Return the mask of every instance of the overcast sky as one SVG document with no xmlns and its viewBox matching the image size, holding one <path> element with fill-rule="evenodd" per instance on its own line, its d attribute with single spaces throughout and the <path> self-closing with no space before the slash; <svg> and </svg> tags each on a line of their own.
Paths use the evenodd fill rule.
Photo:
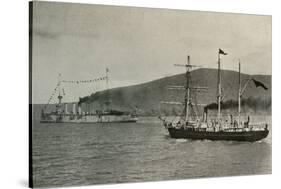
<svg viewBox="0 0 281 189">
<path fill-rule="evenodd" d="M 136 84 L 184 72 L 181 68 L 172 65 L 185 63 L 187 54 L 191 56 L 191 63 L 205 67 L 212 68 L 217 68 L 217 52 L 219 47 L 229 54 L 222 57 L 222 69 L 237 70 L 237 63 L 240 58 L 242 65 L 242 72 L 252 74 L 271 74 L 271 16 L 215 13 L 206 12 L 140 8 L 110 6 L 39 2 L 35 2 L 33 12 L 33 49 L 32 53 L 33 63 L 33 103 L 46 103 L 56 85 L 59 72 L 65 80 L 76 80 L 91 79 L 105 75 L 106 66 L 110 69 L 111 87 L 122 86 Z M 65 101 L 74 101 L 80 96 L 84 96 L 101 89 L 105 86 L 102 82 L 94 84 L 85 84 L 81 85 L 65 84 Z"/>
</svg>

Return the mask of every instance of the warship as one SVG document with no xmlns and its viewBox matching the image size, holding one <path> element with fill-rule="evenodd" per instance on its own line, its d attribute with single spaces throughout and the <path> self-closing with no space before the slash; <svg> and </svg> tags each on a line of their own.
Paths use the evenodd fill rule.
<svg viewBox="0 0 281 189">
<path fill-rule="evenodd" d="M 160 103 L 182 105 L 184 106 L 183 115 L 177 120 L 168 121 L 167 118 L 159 116 L 163 124 L 168 131 L 171 138 L 179 138 L 199 140 L 214 140 L 247 141 L 252 142 L 261 140 L 267 137 L 269 132 L 268 125 L 267 123 L 250 123 L 250 117 L 248 116 L 246 121 L 241 120 L 241 98 L 246 89 L 249 82 L 253 81 L 257 87 L 261 87 L 267 90 L 267 87 L 262 83 L 252 78 L 248 78 L 243 87 L 241 85 L 241 65 L 239 60 L 239 70 L 238 109 L 238 116 L 234 121 L 233 116 L 229 116 L 230 118 L 224 120 L 221 114 L 222 91 L 221 80 L 222 80 L 221 73 L 221 55 L 228 55 L 221 49 L 218 50 L 218 71 L 217 94 L 217 114 L 216 118 L 212 120 L 208 118 L 208 109 L 206 105 L 198 104 L 196 98 L 196 93 L 200 90 L 208 90 L 208 87 L 194 87 L 191 83 L 191 69 L 198 66 L 190 64 L 190 57 L 188 56 L 186 64 L 182 65 L 175 64 L 178 66 L 186 67 L 186 86 L 170 86 L 169 89 L 182 90 L 185 92 L 184 102 L 162 102 Z M 203 118 L 200 119 L 196 110 L 199 105 L 204 106 Z"/>
<path fill-rule="evenodd" d="M 108 97 L 109 90 L 108 85 L 109 78 L 108 74 L 110 69 L 106 68 L 106 76 L 90 80 L 83 80 L 75 81 L 61 80 L 61 75 L 59 75 L 58 83 L 55 88 L 53 93 L 41 111 L 41 117 L 40 122 L 43 123 L 116 123 L 137 122 L 138 118 L 136 112 L 137 111 L 122 111 L 114 109 L 110 109 L 110 105 L 111 101 L 108 99 L 104 103 L 107 108 L 93 110 L 94 108 L 90 109 L 90 108 L 83 109 L 82 107 L 85 102 L 87 107 L 88 103 L 81 99 L 80 97 L 78 102 L 68 103 L 63 103 L 62 100 L 65 93 L 62 87 L 62 83 L 72 83 L 76 84 L 83 83 L 90 83 L 95 82 L 106 81 L 107 88 L 105 94 Z M 55 105 L 55 110 L 47 112 L 47 107 L 50 106 L 50 102 L 57 93 L 57 97 L 58 101 Z M 68 109 L 69 106 L 72 106 L 71 110 Z"/>
</svg>

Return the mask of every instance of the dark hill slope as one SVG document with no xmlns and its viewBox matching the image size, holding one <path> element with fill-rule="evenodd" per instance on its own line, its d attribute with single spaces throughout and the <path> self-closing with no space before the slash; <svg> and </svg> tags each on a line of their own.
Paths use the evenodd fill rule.
<svg viewBox="0 0 281 189">
<path fill-rule="evenodd" d="M 89 110 L 93 111 L 97 109 L 104 108 L 104 102 L 106 102 L 108 95 L 111 103 L 110 108 L 129 111 L 133 109 L 137 106 L 142 112 L 151 113 L 158 111 L 159 107 L 160 101 L 182 101 L 184 96 L 183 91 L 176 90 L 178 91 L 167 90 L 167 86 L 172 85 L 185 85 L 185 74 L 181 74 L 167 77 L 138 85 L 111 89 L 107 95 L 107 91 L 102 91 L 83 98 L 83 109 L 87 108 Z M 201 86 L 208 87 L 208 91 L 202 91 L 197 94 L 197 99 L 198 103 L 208 104 L 216 101 L 217 71 L 216 69 L 198 69 L 191 72 L 193 86 Z M 251 77 L 264 83 L 268 87 L 268 91 L 261 88 L 256 88 L 252 80 L 249 84 L 243 96 L 245 98 L 252 97 L 258 99 L 271 99 L 271 75 L 253 75 L 241 74 L 242 82 L 245 83 L 247 78 Z M 238 72 L 226 70 L 222 70 L 222 82 L 224 97 L 224 101 L 232 99 L 237 100 L 238 80 Z"/>
</svg>

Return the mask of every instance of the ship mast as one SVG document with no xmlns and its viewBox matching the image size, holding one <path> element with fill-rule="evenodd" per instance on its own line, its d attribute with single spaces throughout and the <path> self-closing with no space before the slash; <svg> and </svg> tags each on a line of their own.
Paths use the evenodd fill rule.
<svg viewBox="0 0 281 189">
<path fill-rule="evenodd" d="M 106 107 L 106 111 L 109 111 L 109 106 L 110 102 L 109 97 L 109 70 L 110 69 L 106 68 L 106 103 L 105 101 Z"/>
<path fill-rule="evenodd" d="M 61 74 L 59 74 L 58 79 L 58 85 L 59 89 L 58 87 L 59 93 L 58 98 L 59 102 L 59 106 L 61 106 L 61 102 L 63 97 L 62 98 L 61 91 L 61 86 L 60 88 L 61 80 Z"/>
<path fill-rule="evenodd" d="M 240 124 L 240 120 L 241 106 L 241 95 L 242 97 L 241 88 L 241 71 L 240 60 L 239 62 L 239 83 L 238 98 L 238 127 Z"/>
<path fill-rule="evenodd" d="M 193 105 L 198 105 L 205 106 L 205 104 L 201 104 L 193 103 L 191 101 L 191 90 L 205 90 L 208 88 L 206 87 L 197 87 L 191 86 L 191 69 L 194 67 L 201 67 L 199 66 L 190 64 L 190 57 L 188 54 L 187 59 L 187 63 L 185 64 L 174 64 L 175 66 L 184 67 L 186 68 L 186 85 L 184 86 L 169 86 L 168 89 L 177 90 L 183 90 L 185 91 L 185 95 L 184 102 L 169 102 L 161 101 L 161 103 L 165 104 L 184 105 L 184 119 L 186 123 L 187 121 L 188 123 L 190 111 L 192 114 L 193 109 Z M 196 116 L 195 114 L 196 118 L 197 118 L 197 114 Z M 196 112 L 194 113 L 196 114 Z"/>
<path fill-rule="evenodd" d="M 218 107 L 218 114 L 217 116 L 218 122 L 221 118 L 221 106 L 222 96 L 223 98 L 222 94 L 222 90 L 221 77 L 221 59 L 220 55 L 222 54 L 223 55 L 227 55 L 227 53 L 226 53 L 221 49 L 219 49 L 218 54 L 218 78 L 217 93 L 217 99 L 218 103 L 217 101 Z"/>
<path fill-rule="evenodd" d="M 186 88 L 185 103 L 185 122 L 189 121 L 188 120 L 189 112 L 190 96 L 190 67 L 191 69 L 190 61 L 190 57 L 188 54 L 187 58 L 186 73 Z"/>
<path fill-rule="evenodd" d="M 109 88 L 109 75 L 108 77 L 109 73 L 109 69 L 107 67 L 106 70 L 106 90 L 110 89 Z"/>
<path fill-rule="evenodd" d="M 240 124 L 241 116 L 241 100 L 244 93 L 248 85 L 252 79 L 251 77 L 247 79 L 247 80 L 243 86 L 242 88 L 241 85 L 241 70 L 240 59 L 239 62 L 239 86 L 238 101 L 238 127 L 241 123 Z"/>
<path fill-rule="evenodd" d="M 185 108 L 184 109 L 185 112 L 184 117 L 185 122 L 188 122 L 189 118 L 190 108 L 192 109 L 191 97 L 191 90 L 204 90 L 208 88 L 204 87 L 191 87 L 191 69 L 194 67 L 201 67 L 199 66 L 191 65 L 190 62 L 190 57 L 188 54 L 187 59 L 187 63 L 182 65 L 183 64 L 175 64 L 175 66 L 185 67 L 186 69 L 186 86 L 171 86 L 167 89 L 185 90 L 185 96 L 184 103 L 170 102 L 163 102 L 161 103 L 172 104 L 183 104 Z M 189 107 L 190 105 L 191 107 Z"/>
<path fill-rule="evenodd" d="M 218 93 L 217 96 L 218 112 L 217 119 L 220 120 L 221 114 L 221 95 L 222 97 L 221 92 L 221 74 L 220 59 L 220 52 L 218 52 L 218 78 L 217 93 Z"/>
</svg>

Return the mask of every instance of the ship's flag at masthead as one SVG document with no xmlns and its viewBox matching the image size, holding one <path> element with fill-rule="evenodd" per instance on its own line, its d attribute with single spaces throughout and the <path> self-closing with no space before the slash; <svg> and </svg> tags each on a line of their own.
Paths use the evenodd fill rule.
<svg viewBox="0 0 281 189">
<path fill-rule="evenodd" d="M 219 54 L 226 55 L 228 54 L 226 53 L 221 49 L 219 49 Z"/>
</svg>

